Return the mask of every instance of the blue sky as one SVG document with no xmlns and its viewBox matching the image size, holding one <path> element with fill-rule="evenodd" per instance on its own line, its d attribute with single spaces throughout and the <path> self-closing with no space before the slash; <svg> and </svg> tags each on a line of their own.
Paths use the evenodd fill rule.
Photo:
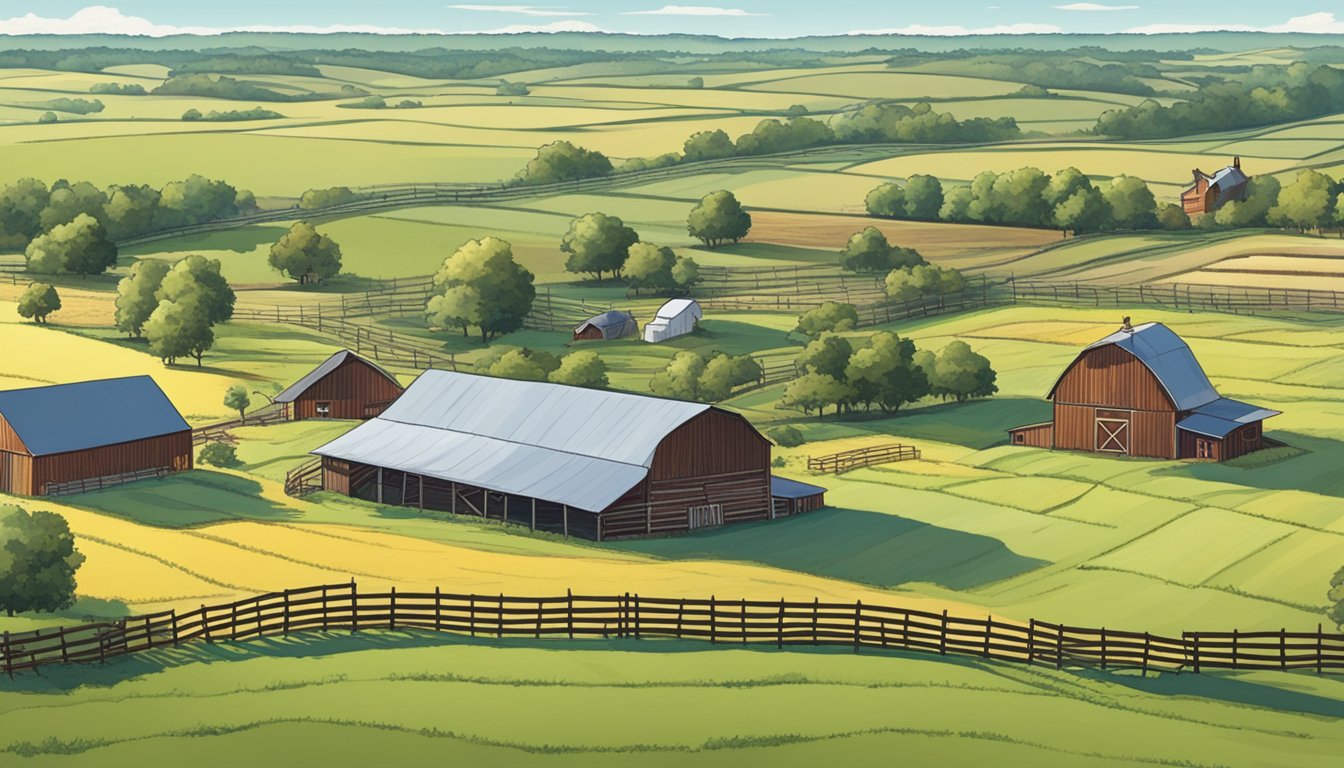
<svg viewBox="0 0 1344 768">
<path fill-rule="evenodd" d="M 925 2 L 838 0 L 730 0 L 710 5 L 711 0 L 681 0 L 681 4 L 627 0 L 540 0 L 530 5 L 516 0 L 455 2 L 451 0 L 385 0 L 375 3 L 334 3 L 329 0 L 226 0 L 184 3 L 179 0 L 122 0 L 111 6 L 59 0 L 0 0 L 0 34 L 46 34 L 111 33 L 158 35 L 181 33 L 209 34 L 241 29 L 276 31 L 457 32 L 586 31 L 715 34 L 728 37 L 793 37 L 817 34 L 888 33 L 935 34 L 1063 32 L 1153 32 L 1222 29 L 1344 33 L 1344 11 L 1335 14 L 1336 0 L 1284 0 L 1272 3 L 1244 3 L 1221 0 L 1104 0 L 1095 3 L 1070 0 L 932 0 Z"/>
</svg>

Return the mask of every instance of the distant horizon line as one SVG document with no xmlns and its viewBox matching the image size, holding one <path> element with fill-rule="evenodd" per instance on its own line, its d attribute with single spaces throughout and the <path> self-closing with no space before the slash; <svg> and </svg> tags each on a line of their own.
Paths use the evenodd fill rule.
<svg viewBox="0 0 1344 768">
<path fill-rule="evenodd" d="M 228 30 L 215 33 L 180 33 L 165 35 L 141 35 L 111 32 L 0 34 L 0 39 L 7 42 L 27 39 L 112 38 L 131 40 L 212 39 L 233 36 L 308 37 L 429 38 L 469 37 L 473 38 L 574 37 L 692 38 L 725 41 L 776 41 L 861 39 L 868 38 L 926 40 L 1014 38 L 1064 38 L 1073 37 L 1152 38 L 1193 37 L 1216 35 L 1322 38 L 1344 38 L 1344 33 L 1324 32 L 1249 30 L 1228 29 L 1220 30 L 1141 32 L 1133 31 L 1099 32 L 1036 31 L 1032 32 L 924 34 L 865 32 L 787 36 L 754 36 L 732 37 L 712 34 L 683 32 L 649 33 L 598 30 L 450 32 L 301 31 L 247 30 Z"/>
</svg>

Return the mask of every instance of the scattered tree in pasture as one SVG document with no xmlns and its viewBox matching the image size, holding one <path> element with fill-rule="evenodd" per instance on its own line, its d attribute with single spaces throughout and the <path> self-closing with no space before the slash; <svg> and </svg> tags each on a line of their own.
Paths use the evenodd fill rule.
<svg viewBox="0 0 1344 768">
<path fill-rule="evenodd" d="M 751 133 L 745 134 L 738 138 L 735 145 L 736 154 L 744 156 L 771 154 L 794 151 L 835 143 L 836 139 L 834 132 L 826 123 L 806 117 L 800 117 L 785 121 L 767 119 L 758 123 Z"/>
<path fill-rule="evenodd" d="M 559 367 L 548 375 L 548 380 L 553 383 L 581 387 L 598 389 L 607 387 L 609 383 L 606 373 L 607 369 L 605 363 L 597 353 L 589 350 L 583 350 L 570 353 L 561 358 Z"/>
<path fill-rule="evenodd" d="M 250 396 L 246 387 L 240 384 L 230 386 L 227 390 L 223 402 L 225 406 L 239 413 L 240 421 L 245 421 L 245 414 L 246 410 L 251 404 Z"/>
<path fill-rule="evenodd" d="M 1330 619 L 1340 630 L 1344 631 L 1344 567 L 1341 567 L 1331 578 L 1328 598 L 1330 602 L 1327 614 Z"/>
<path fill-rule="evenodd" d="M 180 118 L 182 121 L 193 122 L 202 120 L 203 116 L 202 112 L 198 109 L 194 108 L 189 108 L 184 111 Z"/>
<path fill-rule="evenodd" d="M 319 283 L 340 273 L 341 266 L 341 250 L 339 245 L 328 236 L 320 234 L 312 224 L 300 221 L 296 223 L 271 247 L 268 262 L 272 268 L 301 284 Z"/>
<path fill-rule="evenodd" d="M 907 217 L 914 220 L 936 220 L 944 201 L 944 190 L 939 179 L 930 175 L 916 174 L 908 177 L 905 189 L 905 209 Z"/>
<path fill-rule="evenodd" d="M 503 378 L 526 381 L 546 381 L 548 374 L 539 360 L 534 360 L 530 350 L 518 349 L 509 349 L 490 365 L 486 372 L 490 375 Z"/>
<path fill-rule="evenodd" d="M 200 255 L 191 255 L 175 263 L 164 276 L 154 296 L 160 302 L 179 302 L 190 300 L 196 303 L 204 313 L 207 322 L 212 325 L 228 321 L 232 318 L 236 295 L 222 274 L 222 262 L 218 259 L 210 259 Z"/>
<path fill-rule="evenodd" d="M 1067 238 L 1068 233 L 1081 234 L 1096 232 L 1103 228 L 1110 216 L 1110 207 L 1100 190 L 1090 187 L 1075 192 L 1055 206 L 1052 216 L 1053 222 Z"/>
<path fill-rule="evenodd" d="M 851 271 L 865 273 L 884 272 L 894 269 L 927 263 L 916 250 L 892 245 L 881 231 L 874 227 L 868 227 L 851 237 L 838 257 L 841 268 Z"/>
<path fill-rule="evenodd" d="M 706 368 L 706 360 L 699 354 L 692 351 L 683 351 L 676 354 L 664 369 L 654 374 L 650 382 L 650 390 L 657 396 L 686 400 L 697 400 L 699 395 L 699 381 Z"/>
<path fill-rule="evenodd" d="M 1267 212 L 1269 222 L 1278 226 L 1291 227 L 1303 232 L 1313 229 L 1322 229 L 1334 221 L 1333 207 L 1335 194 L 1334 183 L 1330 177 L 1311 169 L 1300 172 L 1294 181 L 1280 190 L 1277 204 Z"/>
<path fill-rule="evenodd" d="M 239 193 L 234 187 L 224 182 L 212 180 L 194 173 L 185 180 L 167 183 L 160 192 L 160 207 L 155 226 L 164 227 L 185 226 L 236 215 L 238 211 Z"/>
<path fill-rule="evenodd" d="M 535 299 L 534 275 L 515 262 L 510 243 L 493 237 L 467 242 L 445 260 L 435 276 L 435 285 L 442 293 L 431 298 L 426 308 L 431 325 L 443 328 L 461 327 L 465 336 L 469 327 L 474 326 L 480 330 L 482 342 L 520 328 Z"/>
<path fill-rule="evenodd" d="M 838 414 L 842 403 L 850 402 L 855 396 L 855 389 L 850 385 L 828 374 L 814 373 L 806 373 L 789 383 L 781 397 L 781 406 L 798 408 L 809 414 L 815 410 L 819 417 L 824 417 L 826 406 L 833 406 Z"/>
<path fill-rule="evenodd" d="M 685 161 L 692 162 L 721 159 L 732 157 L 737 153 L 733 142 L 726 132 L 720 129 L 698 132 L 689 137 L 684 144 L 683 153 Z"/>
<path fill-rule="evenodd" d="M 699 264 L 690 257 L 678 256 L 672 266 L 671 273 L 673 284 L 687 292 L 692 286 L 700 281 Z"/>
<path fill-rule="evenodd" d="M 22 612 L 53 612 L 68 608 L 74 603 L 76 586 L 75 574 L 85 558 L 76 548 L 74 537 L 64 517 L 49 511 L 30 512 L 18 507 L 0 505 L 0 608 L 10 617 Z"/>
<path fill-rule="evenodd" d="M 717 247 L 729 241 L 736 243 L 748 235 L 752 224 L 751 216 L 743 208 L 732 192 L 721 190 L 707 195 L 694 207 L 688 218 L 687 228 L 690 235 L 699 239 L 708 247 Z"/>
<path fill-rule="evenodd" d="M 529 85 L 522 83 L 513 83 L 506 81 L 501 81 L 496 90 L 496 95 L 508 97 L 520 97 L 529 95 L 531 92 Z"/>
<path fill-rule="evenodd" d="M 960 293 L 967 288 L 967 280 L 958 270 L 923 264 L 894 270 L 888 274 L 884 282 L 887 295 L 899 301 L 911 301 L 931 296 L 938 297 L 941 307 L 943 297 Z"/>
<path fill-rule="evenodd" d="M 925 372 L 914 363 L 915 347 L 914 343 L 888 331 L 875 334 L 862 346 L 853 351 L 844 372 L 844 380 L 853 388 L 855 402 L 862 403 L 866 409 L 876 405 L 884 412 L 895 413 L 904 405 L 916 402 L 930 393 L 929 381 Z"/>
<path fill-rule="evenodd" d="M 1334 226 L 1338 229 L 1340 238 L 1344 240 L 1344 192 L 1341 192 L 1336 198 L 1334 202 Z"/>
<path fill-rule="evenodd" d="M 856 328 L 859 320 L 855 305 L 835 302 L 828 302 L 803 313 L 799 318 L 798 324 L 795 330 L 808 336 L 817 336 L 823 333 L 852 331 Z"/>
<path fill-rule="evenodd" d="M 32 239 L 42 233 L 41 214 L 48 204 L 50 197 L 50 191 L 46 184 L 34 178 L 24 178 L 0 188 L 0 247 L 23 249 Z"/>
<path fill-rule="evenodd" d="M 55 287 L 47 283 L 35 282 L 27 287 L 19 299 L 17 307 L 18 314 L 25 319 L 31 319 L 40 324 L 45 324 L 49 314 L 61 309 L 61 300 Z"/>
<path fill-rule="evenodd" d="M 701 89 L 705 87 L 705 82 L 703 77 L 696 76 L 691 78 L 687 81 L 687 87 L 693 89 Z"/>
<path fill-rule="evenodd" d="M 47 111 L 38 117 L 37 122 L 39 124 L 53 124 L 59 122 L 59 118 L 55 112 L 51 111 Z"/>
<path fill-rule="evenodd" d="M 797 367 L 804 371 L 832 376 L 838 380 L 844 381 L 845 372 L 853 352 L 853 346 L 847 338 L 837 335 L 824 335 L 810 342 L 796 360 Z"/>
<path fill-rule="evenodd" d="M 136 96 L 148 95 L 143 85 L 132 83 L 95 83 L 90 87 L 89 92 L 93 94 L 125 95 Z"/>
<path fill-rule="evenodd" d="M 157 294 L 164 279 L 173 266 L 169 262 L 155 259 L 137 260 L 131 267 L 130 274 L 119 281 L 117 287 L 115 321 L 117 329 L 137 339 L 142 335 L 144 325 L 158 305 Z"/>
<path fill-rule="evenodd" d="M 869 192 L 865 200 L 866 209 L 869 214 L 876 217 L 902 219 L 906 217 L 906 192 L 904 187 L 895 182 L 880 185 Z"/>
<path fill-rule="evenodd" d="M 699 279 L 698 265 L 691 258 L 677 256 L 672 249 L 645 242 L 637 242 L 630 247 L 624 274 L 637 296 L 641 289 L 648 289 L 657 292 L 674 292 L 683 293 Z"/>
<path fill-rule="evenodd" d="M 212 347 L 215 339 L 212 327 L 199 295 L 191 294 L 178 301 L 161 301 L 145 324 L 144 333 L 149 342 L 150 351 L 166 364 L 173 365 L 179 358 L 192 357 L 201 366 L 204 353 Z"/>
<path fill-rule="evenodd" d="M 231 445 L 220 442 L 210 442 L 202 447 L 197 458 L 198 464 L 220 468 L 230 469 L 242 466 L 242 461 L 238 458 L 236 448 Z"/>
<path fill-rule="evenodd" d="M 87 214 L 80 214 L 67 224 L 59 225 L 32 240 L 25 252 L 28 271 L 40 274 L 68 273 L 90 275 L 100 274 L 116 264 L 118 249 L 108 237 L 105 228 L 93 217 Z"/>
<path fill-rule="evenodd" d="M 974 352 L 964 341 L 952 341 L 935 356 L 931 353 L 925 352 L 918 356 L 917 362 L 927 375 L 931 386 L 931 393 L 945 400 L 950 399 L 963 402 L 967 399 L 990 396 L 997 392 L 996 374 L 987 358 Z"/>
<path fill-rule="evenodd" d="M 519 182 L 526 184 L 546 184 L 602 177 L 610 174 L 613 168 L 609 159 L 601 153 L 585 149 L 566 141 L 558 141 L 541 147 L 536 155 L 518 176 Z"/>
<path fill-rule="evenodd" d="M 582 274 L 588 274 L 599 280 L 608 272 L 619 277 L 629 256 L 631 247 L 639 241 L 638 233 L 619 218 L 601 213 L 590 213 L 573 220 L 560 245 L 560 250 L 568 255 L 565 266 L 567 271 Z"/>
</svg>

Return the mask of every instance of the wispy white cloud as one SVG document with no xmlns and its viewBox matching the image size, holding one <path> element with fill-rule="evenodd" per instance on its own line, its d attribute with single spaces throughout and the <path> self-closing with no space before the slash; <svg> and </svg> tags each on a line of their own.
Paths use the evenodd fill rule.
<svg viewBox="0 0 1344 768">
<path fill-rule="evenodd" d="M 706 6 L 691 6 L 667 5 L 659 9 L 623 12 L 623 15 L 652 15 L 675 16 L 722 17 L 748 17 L 767 16 L 771 14 L 749 12 L 743 9 Z"/>
<path fill-rule="evenodd" d="M 478 12 L 493 12 L 522 15 L 536 17 L 565 17 L 588 16 L 594 15 L 588 12 L 568 11 L 560 8 L 542 7 L 527 5 L 460 4 L 447 6 L 451 9 Z"/>
<path fill-rule="evenodd" d="M 216 35 L 234 31 L 251 32 L 277 32 L 327 34 L 336 33 L 404 34 L 444 34 L 440 29 L 414 29 L 368 25 L 334 25 L 326 26 L 304 25 L 248 25 L 224 28 L 158 24 L 144 18 L 124 14 L 116 8 L 105 6 L 88 6 L 65 18 L 48 18 L 32 13 L 7 19 L 0 19 L 0 35 L 63 35 L 104 34 L 161 37 L 173 35 Z"/>
<path fill-rule="evenodd" d="M 1058 10 L 1081 12 L 1109 12 L 1139 10 L 1141 6 L 1133 5 L 1109 5 L 1087 2 L 1069 4 L 1052 6 Z"/>
<path fill-rule="evenodd" d="M 1224 31 L 1242 32 L 1344 34 L 1344 21 L 1339 20 L 1332 12 L 1319 12 L 1292 18 L 1282 24 L 1259 27 L 1236 24 L 1152 24 L 1124 30 L 1129 33 L 1140 34 L 1189 33 Z"/>
<path fill-rule="evenodd" d="M 1063 33 L 1063 28 L 1049 24 L 1019 23 L 1008 25 L 997 25 L 988 27 L 972 28 L 956 25 L 941 26 L 911 25 L 907 27 L 850 31 L 848 35 L 895 35 L 918 36 L 954 36 L 983 35 L 1050 34 Z"/>
</svg>

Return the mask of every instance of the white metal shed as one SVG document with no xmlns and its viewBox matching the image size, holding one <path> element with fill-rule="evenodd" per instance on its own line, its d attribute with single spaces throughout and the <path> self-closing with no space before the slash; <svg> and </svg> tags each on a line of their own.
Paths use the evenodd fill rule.
<svg viewBox="0 0 1344 768">
<path fill-rule="evenodd" d="M 657 343 L 693 332 L 704 315 L 700 306 L 694 299 L 674 299 L 665 303 L 658 311 L 655 318 L 645 326 L 644 341 L 651 343 Z"/>
</svg>

